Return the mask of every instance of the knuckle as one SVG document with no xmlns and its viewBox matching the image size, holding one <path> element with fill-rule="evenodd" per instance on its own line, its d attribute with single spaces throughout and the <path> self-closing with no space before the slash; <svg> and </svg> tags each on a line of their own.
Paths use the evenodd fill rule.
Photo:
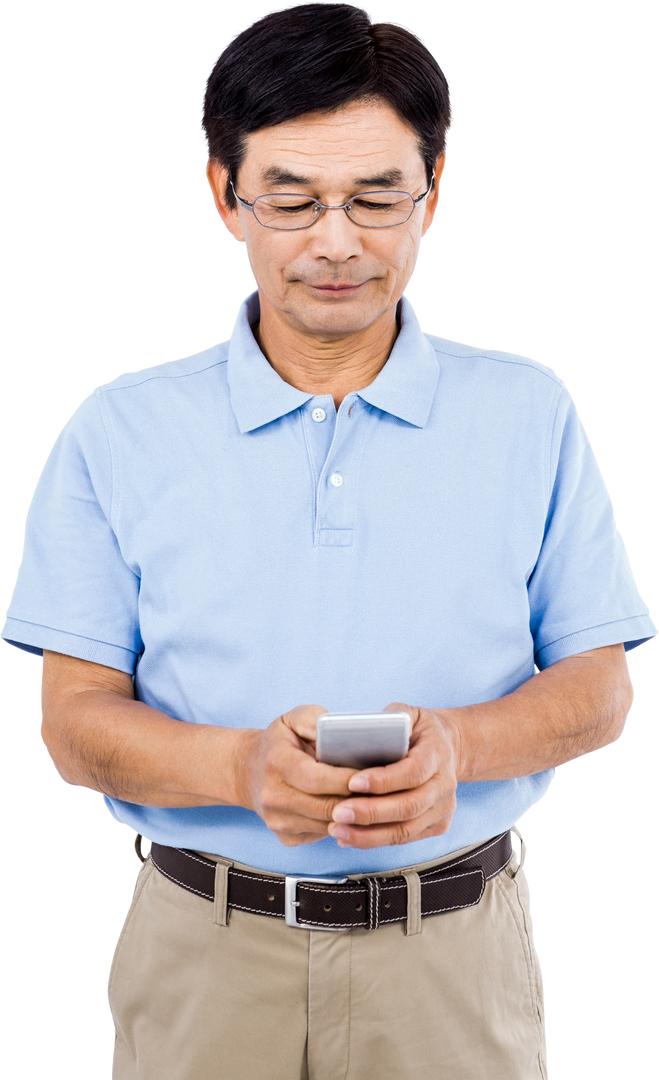
<svg viewBox="0 0 659 1080">
<path fill-rule="evenodd" d="M 286 816 L 276 812 L 270 808 L 264 809 L 263 819 L 268 829 L 280 836 L 287 835 L 290 831 L 290 824 Z"/>
<path fill-rule="evenodd" d="M 290 815 L 280 814 L 273 815 L 268 819 L 264 819 L 267 826 L 285 846 L 294 846 L 316 840 L 321 833 L 315 834 L 310 830 L 311 822 L 298 820 Z"/>
<path fill-rule="evenodd" d="M 369 785 L 369 790 L 371 795 L 378 795 L 385 794 L 389 789 L 388 778 L 383 769 L 374 769 L 368 773 Z"/>
<path fill-rule="evenodd" d="M 307 755 L 305 761 L 301 763 L 299 778 L 299 783 L 308 794 L 317 795 L 323 795 L 323 779 L 322 770 L 318 768 L 318 764 L 314 759 Z"/>
<path fill-rule="evenodd" d="M 434 819 L 429 822 L 429 827 L 434 830 L 432 835 L 442 835 L 449 829 L 452 819 L 452 814 L 446 814 L 442 813 L 435 816 Z"/>
<path fill-rule="evenodd" d="M 408 797 L 406 801 L 405 809 L 407 817 L 413 819 L 418 818 L 426 810 L 425 802 L 420 795 L 415 793 L 414 795 Z"/>
<path fill-rule="evenodd" d="M 285 805 L 285 795 L 279 785 L 268 785 L 261 795 L 261 802 L 264 809 L 267 813 L 276 813 L 282 809 Z"/>
<path fill-rule="evenodd" d="M 263 780 L 266 785 L 273 786 L 278 782 L 281 771 L 279 760 L 272 755 L 268 754 L 265 759 L 262 770 Z"/>
<path fill-rule="evenodd" d="M 286 833 L 279 832 L 275 830 L 271 830 L 274 831 L 277 838 L 284 846 L 288 847 L 297 846 L 300 842 L 297 838 Z"/>
<path fill-rule="evenodd" d="M 411 787 L 418 787 L 425 781 L 427 772 L 427 764 L 418 756 L 410 757 L 409 781 Z"/>
<path fill-rule="evenodd" d="M 442 835 L 447 832 L 451 822 L 443 819 L 428 827 L 419 837 L 419 839 L 423 839 L 430 838 L 435 836 Z"/>
<path fill-rule="evenodd" d="M 319 800 L 319 812 L 323 821 L 331 821 L 334 809 L 338 803 L 342 801 L 340 799 L 332 797 L 326 797 L 326 798 Z"/>
<path fill-rule="evenodd" d="M 457 799 L 455 790 L 451 789 L 440 793 L 435 802 L 435 806 L 438 812 L 441 812 L 442 816 L 448 815 L 451 818 L 457 807 Z"/>
<path fill-rule="evenodd" d="M 409 842 L 413 839 L 414 831 L 412 826 L 407 822 L 401 822 L 394 828 L 394 838 L 392 843 L 397 845 L 401 844 L 405 844 Z"/>
</svg>

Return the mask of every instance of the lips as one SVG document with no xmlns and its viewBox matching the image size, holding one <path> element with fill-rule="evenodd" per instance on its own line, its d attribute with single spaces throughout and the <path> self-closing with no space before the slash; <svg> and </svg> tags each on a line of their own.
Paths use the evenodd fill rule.
<svg viewBox="0 0 659 1080">
<path fill-rule="evenodd" d="M 326 292 L 341 293 L 352 291 L 362 286 L 364 282 L 358 283 L 347 283 L 338 285 L 333 283 L 323 284 L 309 284 L 312 288 Z"/>
</svg>

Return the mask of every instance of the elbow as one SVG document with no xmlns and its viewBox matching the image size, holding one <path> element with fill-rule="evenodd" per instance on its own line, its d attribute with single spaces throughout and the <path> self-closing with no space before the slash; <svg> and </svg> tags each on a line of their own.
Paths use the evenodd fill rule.
<svg viewBox="0 0 659 1080">
<path fill-rule="evenodd" d="M 608 709 L 605 704 L 606 697 L 603 702 L 604 711 L 608 713 L 608 722 L 605 726 L 606 732 L 606 739 L 605 746 L 614 746 L 622 740 L 629 726 L 630 719 L 636 700 L 636 689 L 629 657 L 625 656 L 623 665 L 619 664 L 608 684 Z"/>
<path fill-rule="evenodd" d="M 70 764 L 67 760 L 68 756 L 51 725 L 46 721 L 45 716 L 41 716 L 39 727 L 39 738 L 44 754 L 48 758 L 58 781 L 66 787 L 80 787 L 70 769 Z"/>
<path fill-rule="evenodd" d="M 629 725 L 629 714 L 620 720 L 617 720 L 615 725 L 608 730 L 606 743 L 602 750 L 608 750 L 608 746 L 617 746 L 623 739 L 627 732 Z"/>
<path fill-rule="evenodd" d="M 620 734 L 622 733 L 626 720 L 632 706 L 634 698 L 634 692 L 632 683 L 628 673 L 627 676 L 624 687 L 622 691 L 623 701 L 621 707 Z"/>
<path fill-rule="evenodd" d="M 614 742 L 622 735 L 628 715 L 632 706 L 634 695 L 633 687 L 626 667 L 623 675 L 617 682 L 613 692 L 609 722 L 607 726 L 607 736 L 602 745 Z"/>
</svg>

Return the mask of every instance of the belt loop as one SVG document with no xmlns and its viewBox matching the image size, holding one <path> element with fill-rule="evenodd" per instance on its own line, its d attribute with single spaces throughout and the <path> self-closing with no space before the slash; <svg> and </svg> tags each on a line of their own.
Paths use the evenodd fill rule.
<svg viewBox="0 0 659 1080">
<path fill-rule="evenodd" d="M 380 910 L 381 884 L 379 878 L 370 876 L 365 878 L 368 891 L 368 922 L 367 929 L 371 930 L 378 929 L 380 921 Z"/>
<path fill-rule="evenodd" d="M 510 872 L 510 877 L 515 878 L 524 865 L 526 854 L 526 846 L 521 834 L 515 825 L 513 825 L 511 831 L 516 834 L 520 842 L 520 858 L 518 866 L 515 868 L 514 872 Z"/>
<path fill-rule="evenodd" d="M 421 887 L 419 875 L 416 871 L 408 870 L 401 875 L 405 878 L 407 885 L 407 915 L 406 928 L 405 932 L 407 936 L 411 936 L 421 933 L 422 928 L 421 917 Z"/>
<path fill-rule="evenodd" d="M 228 870 L 234 864 L 231 861 L 218 858 L 215 869 L 214 892 L 213 923 L 219 926 L 228 926 Z"/>
<path fill-rule="evenodd" d="M 131 845 L 135 858 L 140 865 L 146 862 L 147 856 L 147 846 L 148 840 L 145 840 L 144 836 L 140 836 L 139 833 L 133 833 L 133 838 Z"/>
</svg>

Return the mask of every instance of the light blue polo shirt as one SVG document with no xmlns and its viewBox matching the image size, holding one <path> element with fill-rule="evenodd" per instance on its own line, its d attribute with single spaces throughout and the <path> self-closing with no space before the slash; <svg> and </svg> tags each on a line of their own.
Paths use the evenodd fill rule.
<svg viewBox="0 0 659 1080">
<path fill-rule="evenodd" d="M 370 387 L 347 396 L 336 414 L 331 396 L 311 396 L 282 381 L 260 352 L 250 328 L 259 319 L 256 294 L 242 307 L 231 340 L 193 357 L 118 378 L 85 401 L 60 436 L 42 475 L 30 510 L 24 557 L 3 637 L 36 654 L 47 648 L 135 674 L 136 697 L 183 722 L 261 728 L 297 704 L 317 703 L 332 711 L 377 711 L 393 700 L 428 707 L 452 707 L 488 701 L 509 693 L 541 669 L 571 654 L 623 641 L 629 649 L 656 633 L 633 580 L 604 486 L 571 400 L 553 371 L 520 357 L 471 348 L 422 334 L 409 303 L 402 301 L 401 330 L 387 364 Z M 254 812 L 235 807 L 160 809 L 107 799 L 115 817 L 158 843 L 212 852 L 273 872 L 320 874 L 384 870 L 433 859 L 506 830 L 548 788 L 550 771 L 513 780 L 460 784 L 454 821 L 448 834 L 404 846 L 361 851 L 340 848 L 332 838 L 293 848 L 283 846 Z"/>
</svg>

